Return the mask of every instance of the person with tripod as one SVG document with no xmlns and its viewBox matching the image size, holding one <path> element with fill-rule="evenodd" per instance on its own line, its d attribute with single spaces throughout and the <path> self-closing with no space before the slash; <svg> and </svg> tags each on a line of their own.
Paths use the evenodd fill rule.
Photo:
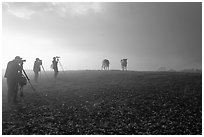
<svg viewBox="0 0 204 137">
<path fill-rule="evenodd" d="M 34 78 L 35 82 L 39 81 L 38 80 L 39 73 L 41 70 L 40 66 L 42 65 L 42 60 L 41 60 L 38 58 L 36 58 L 36 61 L 34 63 L 33 70 L 35 75 Z"/>
<path fill-rule="evenodd" d="M 18 56 L 16 56 L 14 60 L 8 62 L 6 70 L 4 77 L 7 78 L 7 83 L 8 91 L 7 95 L 8 103 L 12 103 L 13 104 L 17 103 L 17 98 L 18 88 L 18 84 L 20 77 L 21 79 L 23 67 L 21 64 L 26 60 L 21 60 L 23 59 Z"/>
<path fill-rule="evenodd" d="M 58 69 L 58 65 L 59 57 L 53 57 L 52 66 L 54 70 L 54 78 L 57 78 L 58 73 L 59 73 Z"/>
</svg>

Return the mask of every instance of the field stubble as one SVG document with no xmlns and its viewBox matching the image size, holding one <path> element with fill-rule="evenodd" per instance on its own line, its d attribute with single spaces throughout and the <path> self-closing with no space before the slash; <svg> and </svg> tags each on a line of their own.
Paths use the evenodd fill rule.
<svg viewBox="0 0 204 137">
<path fill-rule="evenodd" d="M 8 106 L 6 102 L 6 83 L 4 78 L 2 85 L 3 89 L 2 122 L 2 134 L 9 134 L 82 134 L 129 134 L 127 135 L 136 134 L 149 134 L 153 135 L 162 134 L 167 134 L 171 135 L 180 134 L 202 134 L 202 78 L 201 74 L 194 73 L 164 72 L 147 72 L 115 71 L 69 71 L 60 74 L 57 80 L 52 80 L 52 74 L 48 74 L 48 78 L 42 73 L 38 83 L 32 82 L 37 91 L 33 92 L 27 84 L 24 89 L 25 101 L 16 105 Z M 34 77 L 30 74 L 31 79 Z"/>
</svg>

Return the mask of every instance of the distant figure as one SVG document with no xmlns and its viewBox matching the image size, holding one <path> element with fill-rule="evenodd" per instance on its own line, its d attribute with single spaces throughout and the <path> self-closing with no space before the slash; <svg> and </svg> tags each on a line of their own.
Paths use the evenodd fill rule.
<svg viewBox="0 0 204 137">
<path fill-rule="evenodd" d="M 54 78 L 57 78 L 58 72 L 59 74 L 58 67 L 58 63 L 59 59 L 55 57 L 53 57 L 52 66 L 54 70 Z"/>
<path fill-rule="evenodd" d="M 109 70 L 109 63 L 110 65 L 109 60 L 105 59 L 102 61 L 102 68 L 100 69 L 105 70 Z"/>
<path fill-rule="evenodd" d="M 42 60 L 41 60 L 38 58 L 37 57 L 34 63 L 33 70 L 35 75 L 34 78 L 35 82 L 39 81 L 38 80 L 39 73 L 41 70 L 40 66 L 42 65 Z"/>
<path fill-rule="evenodd" d="M 8 103 L 12 103 L 13 104 L 17 103 L 17 98 L 18 88 L 18 84 L 19 80 L 22 75 L 22 71 L 23 69 L 22 65 L 21 65 L 23 61 L 21 60 L 23 59 L 18 56 L 16 56 L 14 60 L 8 62 L 5 74 L 5 76 L 3 77 L 7 78 L 8 93 L 7 94 L 8 99 Z"/>
<path fill-rule="evenodd" d="M 122 70 L 127 70 L 127 59 L 121 59 L 121 64 Z"/>
</svg>

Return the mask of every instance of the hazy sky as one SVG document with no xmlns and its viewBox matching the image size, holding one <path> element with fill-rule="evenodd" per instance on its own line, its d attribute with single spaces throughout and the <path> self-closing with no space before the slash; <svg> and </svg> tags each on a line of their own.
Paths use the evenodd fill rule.
<svg viewBox="0 0 204 137">
<path fill-rule="evenodd" d="M 131 70 L 156 70 L 162 66 L 169 69 L 202 68 L 202 3 L 143 3 L 133 2 L 129 3 L 125 2 L 121 3 L 69 3 L 43 3 L 39 2 L 31 3 L 4 3 L 2 4 L 3 56 L 3 68 L 5 68 L 8 61 L 12 60 L 17 54 L 27 60 L 24 66 L 25 69 L 32 69 L 35 58 L 38 57 L 43 60 L 44 68 L 50 71 L 50 66 L 53 56 L 60 56 L 64 69 L 100 69 L 102 60 L 106 58 L 110 60 L 110 69 L 120 69 L 120 61 L 123 57 L 128 59 L 128 68 Z"/>
</svg>

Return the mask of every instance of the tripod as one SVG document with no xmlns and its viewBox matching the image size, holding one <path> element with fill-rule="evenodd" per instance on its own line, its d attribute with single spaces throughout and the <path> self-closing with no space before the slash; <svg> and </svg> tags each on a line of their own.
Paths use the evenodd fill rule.
<svg viewBox="0 0 204 137">
<path fill-rule="evenodd" d="M 63 71 L 64 74 L 64 70 L 60 61 L 59 62 L 59 58 L 58 61 Z"/>
<path fill-rule="evenodd" d="M 21 66 L 22 66 L 22 72 L 24 73 L 22 74 L 23 76 L 25 77 L 25 79 L 27 79 L 28 82 L 28 81 L 33 91 L 35 92 L 36 94 L 39 95 L 39 97 L 46 101 L 46 102 L 50 103 L 50 101 L 47 98 L 43 97 L 43 93 L 36 91 L 36 89 L 33 87 L 33 85 L 31 84 L 30 80 L 24 69 L 23 69 L 23 62 L 21 63 Z M 23 89 L 21 89 L 21 93 L 20 95 L 24 100 Z M 25 74 L 23 75 L 23 74 Z M 44 68 L 44 67 L 43 68 Z M 25 75 L 25 76 L 24 75 Z"/>
<path fill-rule="evenodd" d="M 34 87 L 32 85 L 29 78 L 28 77 L 24 69 L 22 69 L 23 72 L 31 87 L 33 91 L 36 91 Z"/>
<path fill-rule="evenodd" d="M 49 103 L 50 101 L 48 99 L 44 98 L 42 93 L 41 92 L 37 92 L 36 90 L 32 85 L 29 78 L 28 77 L 24 69 L 22 69 L 23 72 L 31 87 L 34 92 L 38 95 L 40 96 L 38 97 L 40 97 L 44 100 Z M 21 91 L 21 95 L 23 98 L 23 91 Z"/>
<path fill-rule="evenodd" d="M 47 78 L 48 78 L 48 76 L 43 66 L 44 65 L 41 65 L 44 71 Z"/>
</svg>

